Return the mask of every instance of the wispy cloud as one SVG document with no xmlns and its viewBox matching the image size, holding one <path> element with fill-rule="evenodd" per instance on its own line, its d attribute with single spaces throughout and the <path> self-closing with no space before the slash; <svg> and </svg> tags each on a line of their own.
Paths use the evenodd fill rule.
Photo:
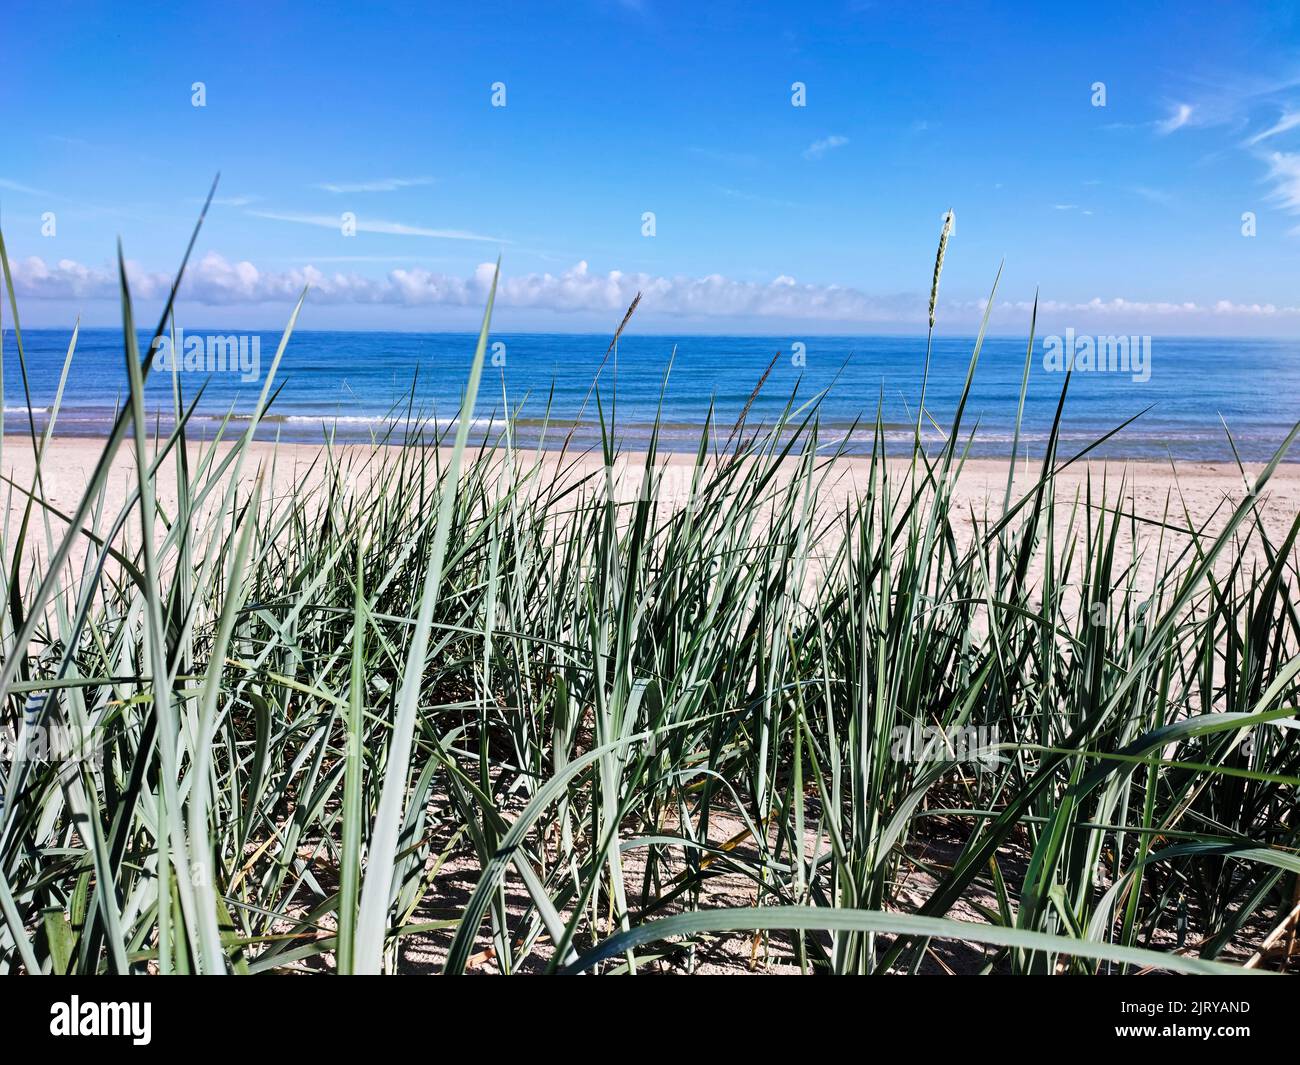
<svg viewBox="0 0 1300 1065">
<path fill-rule="evenodd" d="M 1161 135 L 1167 135 L 1186 126 L 1191 122 L 1194 111 L 1192 104 L 1180 103 L 1173 106 L 1168 117 L 1155 124 L 1156 131 Z"/>
<path fill-rule="evenodd" d="M 764 206 L 784 208 L 803 208 L 803 204 L 753 193 L 728 187 L 719 187 L 718 191 L 723 195 L 729 198 Z"/>
<path fill-rule="evenodd" d="M 1266 179 L 1272 183 L 1269 198 L 1290 213 L 1300 213 L 1300 153 L 1279 152 L 1270 153 L 1267 157 L 1269 169 Z"/>
<path fill-rule="evenodd" d="M 461 230 L 429 228 L 391 221 L 358 217 L 355 223 L 356 231 L 380 234 L 503 244 L 513 243 L 505 238 L 479 234 Z M 244 212 L 251 216 L 277 221 L 308 225 L 337 230 L 341 228 L 342 222 L 340 216 L 287 213 L 263 210 L 251 210 Z"/>
<path fill-rule="evenodd" d="M 1131 188 L 1132 193 L 1153 203 L 1163 206 L 1170 206 L 1174 201 L 1171 194 L 1163 190 L 1147 186 L 1138 185 Z"/>
<path fill-rule="evenodd" d="M 454 261 L 452 256 L 392 254 L 388 255 L 348 255 L 326 256 L 297 256 L 275 257 L 268 261 L 275 262 L 308 265 L 323 263 L 349 263 L 353 264 L 362 263 L 389 264 L 412 262 L 432 262 L 445 263 Z"/>
<path fill-rule="evenodd" d="M 96 146 L 89 142 L 81 138 L 57 134 L 48 134 L 48 139 L 68 146 L 80 148 L 95 148 Z"/>
<path fill-rule="evenodd" d="M 36 189 L 31 187 L 11 180 L 0 178 L 0 189 L 16 192 L 21 194 L 42 197 L 49 197 L 51 194 L 43 190 Z"/>
<path fill-rule="evenodd" d="M 371 193 L 390 192 L 412 187 L 426 186 L 433 183 L 433 179 L 425 176 L 415 178 L 391 178 L 353 183 L 318 183 L 312 187 L 336 194 Z"/>
<path fill-rule="evenodd" d="M 1201 128 L 1229 126 L 1242 130 L 1256 118 L 1256 109 L 1268 105 L 1274 112 L 1294 110 L 1293 100 L 1296 90 L 1300 88 L 1300 73 L 1295 68 L 1281 74 L 1266 72 L 1243 73 L 1203 68 L 1193 64 L 1181 76 L 1182 85 L 1173 98 L 1180 102 L 1171 107 L 1166 121 L 1179 118 L 1180 107 L 1190 108 L 1185 125 Z"/>
<path fill-rule="evenodd" d="M 839 135 L 831 135 L 815 141 L 803 152 L 803 158 L 811 160 L 820 159 L 829 151 L 846 145 L 850 142 L 847 137 Z"/>
<path fill-rule="evenodd" d="M 1265 140 L 1286 132 L 1300 125 L 1300 111 L 1284 111 L 1279 118 L 1273 125 L 1250 137 L 1244 142 L 1246 146 L 1254 146 Z"/>
<path fill-rule="evenodd" d="M 759 161 L 757 156 L 751 153 L 726 151 L 713 148 L 691 147 L 687 149 L 691 154 L 711 161 L 730 165 L 743 166 L 753 166 Z"/>
<path fill-rule="evenodd" d="M 1295 98 L 1300 86 L 1300 75 L 1292 72 L 1283 76 L 1256 74 L 1246 77 L 1202 77 L 1183 98 L 1192 102 L 1178 104 L 1164 121 L 1155 124 L 1157 131 L 1163 134 L 1186 126 L 1207 127 L 1222 126 L 1231 128 L 1235 144 L 1266 168 L 1263 180 L 1269 185 L 1268 200 L 1290 214 L 1300 214 L 1300 153 L 1278 150 L 1269 151 L 1270 142 L 1300 128 L 1300 109 Z M 1168 194 L 1152 195 L 1152 191 L 1139 188 L 1132 190 L 1156 202 L 1170 203 Z M 1242 133 L 1253 125 L 1257 131 L 1243 138 Z M 1300 227 L 1295 227 L 1290 234 L 1300 237 Z M 1266 124 L 1260 123 L 1261 115 L 1268 115 Z"/>
</svg>

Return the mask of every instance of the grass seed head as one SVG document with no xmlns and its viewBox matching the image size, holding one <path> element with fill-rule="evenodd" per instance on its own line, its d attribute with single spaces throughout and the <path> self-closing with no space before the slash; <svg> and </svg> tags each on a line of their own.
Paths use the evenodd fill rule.
<svg viewBox="0 0 1300 1065">
<path fill-rule="evenodd" d="M 935 323 L 935 313 L 938 289 L 948 241 L 951 234 L 954 220 L 954 214 L 950 209 L 945 215 L 936 256 L 934 271 L 928 309 L 929 327 L 933 330 Z"/>
</svg>

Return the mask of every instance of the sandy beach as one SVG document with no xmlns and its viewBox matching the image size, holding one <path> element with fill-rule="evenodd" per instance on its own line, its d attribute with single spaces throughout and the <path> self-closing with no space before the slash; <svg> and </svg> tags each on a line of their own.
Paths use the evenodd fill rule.
<svg viewBox="0 0 1300 1065">
<path fill-rule="evenodd" d="M 1193 526 L 1214 533 L 1246 495 L 1262 466 L 1247 463 L 1244 475 L 1235 465 L 1108 460 L 1077 463 L 1057 474 L 1057 509 L 1063 523 L 1091 489 L 1094 506 L 1104 497 L 1108 509 L 1137 518 L 1140 544 L 1155 543 L 1163 532 L 1163 551 L 1181 550 L 1190 538 L 1176 530 Z M 240 477 L 250 485 L 264 471 L 266 492 L 278 496 L 309 491 L 321 482 L 327 464 L 321 447 L 307 444 L 255 442 L 248 451 Z M 75 508 L 104 446 L 102 441 L 84 438 L 52 439 L 42 461 L 43 497 L 54 509 L 67 515 Z M 956 511 L 968 516 L 958 523 L 958 534 L 1000 511 L 1007 483 L 1008 459 L 971 459 L 962 467 L 954 498 Z M 1300 463 L 1282 463 L 1274 473 L 1258 503 L 1259 522 L 1274 544 L 1281 542 L 1300 510 Z M 866 490 L 871 460 L 848 455 L 818 468 L 823 477 L 818 496 L 819 513 L 829 524 L 848 501 Z M 30 439 L 12 434 L 3 439 L 2 474 L 10 481 L 6 517 L 10 538 L 22 512 L 25 497 L 13 487 L 30 488 L 35 473 Z M 104 510 L 108 519 L 115 515 L 136 482 L 134 447 L 129 441 L 117 452 L 108 481 Z M 334 460 L 358 478 L 370 477 L 398 455 L 398 449 L 345 445 L 333 448 Z M 548 476 L 559 471 L 562 480 L 576 481 L 600 472 L 604 464 L 599 454 L 542 452 L 539 459 Z M 664 497 L 670 503 L 685 499 L 695 456 L 677 453 L 655 459 Z M 635 498 L 645 455 L 628 451 L 616 463 L 618 498 Z M 175 471 L 169 455 L 157 480 L 158 502 L 166 510 L 175 504 Z M 1013 502 L 1035 484 L 1040 469 L 1019 462 L 1012 490 Z M 1143 548 L 1136 563 L 1139 575 L 1154 573 L 1156 554 Z M 1246 559 L 1262 557 L 1257 536 L 1245 546 Z M 907 472 L 905 460 L 891 460 L 891 477 L 900 478 Z M 193 470 L 205 452 L 199 445 L 191 445 L 190 462 Z M 537 452 L 520 451 L 520 462 L 525 466 L 537 460 Z M 834 528 L 829 528 L 820 550 L 835 542 Z M 33 548 L 44 553 L 43 533 Z M 504 461 L 504 452 L 495 452 L 490 461 Z M 794 472 L 791 460 L 782 469 Z M 128 523 L 132 536 L 138 526 Z"/>
</svg>

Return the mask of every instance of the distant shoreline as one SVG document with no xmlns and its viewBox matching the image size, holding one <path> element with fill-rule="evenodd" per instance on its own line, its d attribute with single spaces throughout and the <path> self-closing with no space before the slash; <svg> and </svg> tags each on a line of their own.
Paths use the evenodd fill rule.
<svg viewBox="0 0 1300 1065">
<path fill-rule="evenodd" d="M 1223 454 L 1159 454 L 1157 443 L 1150 441 L 1128 448 L 1120 437 L 1084 454 L 1080 461 L 1096 466 L 1126 464 L 1169 470 L 1171 462 L 1179 470 L 1237 470 L 1236 459 L 1225 444 Z M 568 423 L 552 423 L 542 441 L 534 427 L 514 431 L 514 447 L 521 452 L 558 452 L 563 447 L 575 454 L 601 450 L 600 425 L 585 423 L 573 434 Z M 330 417 L 294 416 L 299 425 L 284 433 L 285 418 L 265 418 L 254 439 L 256 446 L 315 451 L 328 442 L 320 427 L 332 424 Z M 371 440 L 357 424 L 379 424 L 375 419 L 339 419 L 339 429 L 329 441 L 335 448 L 410 447 L 400 424 L 394 427 L 390 438 Z M 656 450 L 666 456 L 689 456 L 697 452 L 702 425 L 665 426 L 656 442 Z M 977 436 L 966 463 L 1006 464 L 1012 457 L 1008 441 L 979 440 Z M 621 426 L 614 442 L 622 455 L 645 455 L 649 428 Z M 57 427 L 50 446 L 62 444 L 90 445 L 107 441 L 107 431 Z M 890 461 L 906 458 L 912 447 L 911 428 L 889 429 L 884 450 Z M 1095 437 L 1088 433 L 1068 434 L 1057 444 L 1058 465 L 1084 452 Z M 19 414 L 6 415 L 3 436 L 6 448 L 31 441 L 31 432 Z M 1036 436 L 1023 440 L 1015 459 L 1017 465 L 1041 463 L 1045 444 Z M 842 457 L 858 462 L 870 458 L 870 431 L 862 429 Z M 211 443 L 218 424 L 214 421 L 191 427 L 188 434 L 192 445 Z M 729 425 L 714 425 L 710 451 L 725 450 L 731 434 Z M 835 452 L 840 432 L 823 426 L 821 454 L 826 458 Z M 1280 467 L 1300 469 L 1300 443 L 1298 439 L 1280 461 Z M 230 444 L 242 434 L 246 420 L 231 420 L 224 433 L 223 444 Z M 505 447 L 503 422 L 498 421 L 491 432 L 490 450 Z M 1269 458 L 1256 450 L 1241 457 L 1247 469 L 1262 466 Z M 440 423 L 440 446 L 449 446 L 454 436 L 455 422 Z M 942 443 L 932 435 L 926 439 L 927 452 L 935 455 Z M 482 432 L 470 432 L 470 448 L 485 446 Z M 439 443 L 430 430 L 423 439 L 427 447 Z M 152 417 L 148 420 L 151 441 L 159 427 Z M 162 434 L 170 433 L 170 422 L 161 423 Z M 39 440 L 44 426 L 38 421 L 36 431 Z"/>
<path fill-rule="evenodd" d="M 1092 452 L 1070 463 L 1069 477 L 1080 471 L 1133 467 L 1173 488 L 1176 478 L 1224 478 L 1239 486 L 1243 477 L 1234 459 L 1173 459 Z M 84 462 L 106 442 L 107 435 L 57 434 L 47 444 L 46 457 L 57 460 L 65 456 L 75 463 Z M 327 441 L 312 441 L 267 437 L 260 433 L 254 438 L 251 454 L 277 452 L 295 460 L 319 454 Z M 964 460 L 964 473 L 985 476 L 1000 475 L 1004 481 L 1010 454 L 972 454 Z M 3 435 L 7 468 L 19 454 L 30 464 L 31 435 L 25 431 L 7 428 Z M 1300 440 L 1296 441 L 1280 464 L 1272 480 L 1294 482 L 1300 498 Z M 352 452 L 405 447 L 403 441 L 372 442 L 336 439 L 331 446 L 336 450 Z M 568 458 L 580 461 L 600 456 L 600 445 L 574 439 L 568 446 Z M 657 446 L 663 466 L 692 463 L 694 448 L 671 449 Z M 621 461 L 643 460 L 647 452 L 637 441 L 623 440 L 617 452 Z M 1040 449 L 1016 458 L 1017 478 L 1027 469 L 1038 470 L 1043 456 Z M 871 461 L 870 453 L 845 452 L 835 460 L 852 467 L 863 467 Z M 908 462 L 910 447 L 888 446 L 885 455 L 891 464 Z M 541 451 L 549 459 L 558 455 L 565 434 L 558 431 Z M 1260 459 L 1243 460 L 1247 478 L 1252 480 L 1266 463 Z M 1057 467 L 1076 457 L 1072 448 L 1058 450 Z M 209 446 L 212 440 L 190 434 L 189 447 Z M 532 454 L 538 450 L 534 443 L 515 443 L 520 454 Z M 224 449 L 240 438 L 240 432 L 228 432 L 220 444 Z M 437 448 L 449 452 L 453 434 L 447 433 Z M 727 431 L 714 436 L 718 451 L 728 439 Z M 830 460 L 834 451 L 827 447 L 819 457 Z M 504 445 L 492 444 L 488 451 L 504 451 Z M 482 443 L 471 439 L 472 451 Z M 155 440 L 150 426 L 150 447 Z"/>
</svg>

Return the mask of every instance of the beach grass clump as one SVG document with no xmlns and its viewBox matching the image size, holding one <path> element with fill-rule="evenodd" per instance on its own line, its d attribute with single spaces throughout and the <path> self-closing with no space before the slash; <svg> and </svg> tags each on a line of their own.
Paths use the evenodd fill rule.
<svg viewBox="0 0 1300 1065">
<path fill-rule="evenodd" d="M 1039 467 L 979 513 L 958 506 L 954 492 L 973 435 L 959 403 L 938 447 L 888 456 L 879 419 L 864 481 L 843 497 L 828 492 L 844 459 L 819 428 L 817 397 L 794 398 L 773 423 L 700 426 L 696 453 L 666 465 L 656 432 L 638 455 L 621 452 L 616 424 L 605 424 L 599 456 L 517 447 L 508 418 L 480 440 L 469 435 L 484 367 L 491 302 L 468 367 L 462 410 L 451 426 L 411 417 L 365 448 L 323 444 L 310 470 L 285 471 L 274 448 L 254 445 L 299 311 L 295 310 L 252 413 L 201 442 L 188 429 L 196 401 L 173 372 L 174 404 L 164 428 L 143 406 L 152 349 L 137 349 L 130 292 L 122 274 L 124 352 L 132 387 L 75 507 L 55 506 L 41 471 L 59 408 L 3 445 L 33 449 L 35 476 L 6 478 L 0 724 L 15 742 L 0 771 L 0 968 L 19 973 L 690 971 L 713 966 L 872 974 L 954 970 L 1020 973 L 1213 972 L 1275 963 L 1252 954 L 1295 906 L 1300 760 L 1296 520 L 1277 542 L 1257 508 L 1294 432 L 1210 530 L 1173 509 L 1153 523 L 1118 505 L 1124 486 L 1089 480 L 1081 498 L 1060 497 L 1057 478 L 1089 454 L 1059 452 L 1060 408 Z M 30 742 L 62 731 L 83 741 L 75 757 Z M 126 461 L 133 477 L 123 497 L 110 490 L 110 471 Z M 16 358 L 23 349 L 11 284 Z"/>
</svg>

